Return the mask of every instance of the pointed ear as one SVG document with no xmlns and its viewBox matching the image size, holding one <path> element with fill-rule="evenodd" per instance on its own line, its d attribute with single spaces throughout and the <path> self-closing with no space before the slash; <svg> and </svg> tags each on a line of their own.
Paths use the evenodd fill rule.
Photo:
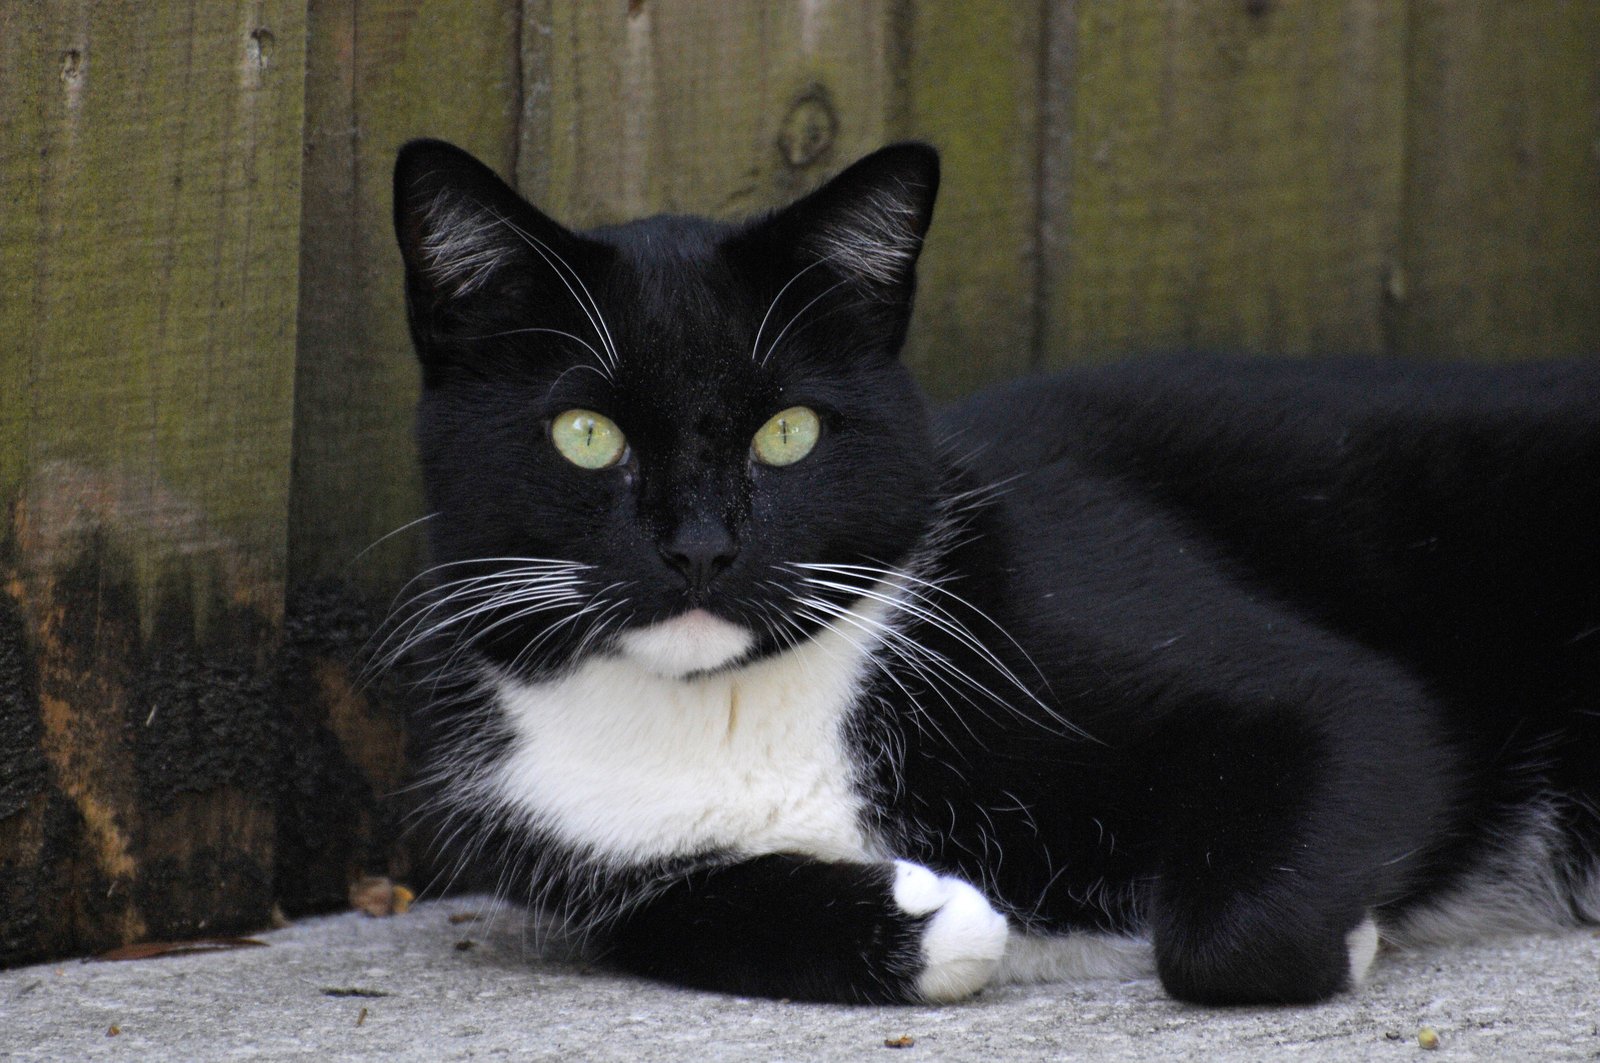
<svg viewBox="0 0 1600 1063">
<path fill-rule="evenodd" d="M 568 298 L 566 271 L 584 260 L 591 244 L 532 207 L 483 163 L 459 148 L 436 139 L 407 142 L 398 155 L 394 176 L 394 224 L 405 267 L 408 311 L 424 359 L 423 340 L 445 338 L 455 323 L 488 318 L 512 299 Z"/>
<path fill-rule="evenodd" d="M 908 142 L 889 145 L 859 160 L 824 185 L 774 216 L 767 225 L 805 258 L 824 261 L 832 272 L 853 283 L 862 294 L 888 301 L 909 300 L 914 283 L 914 270 L 932 215 L 941 173 L 937 151 L 925 143 Z"/>
</svg>

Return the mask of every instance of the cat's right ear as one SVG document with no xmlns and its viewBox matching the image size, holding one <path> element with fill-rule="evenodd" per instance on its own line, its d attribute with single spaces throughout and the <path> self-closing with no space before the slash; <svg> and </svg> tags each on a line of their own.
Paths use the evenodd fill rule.
<svg viewBox="0 0 1600 1063">
<path fill-rule="evenodd" d="M 474 156 L 444 141 L 423 139 L 409 142 L 399 151 L 394 174 L 394 224 L 405 267 L 407 306 L 420 357 L 427 361 L 435 346 L 468 326 L 476 328 L 514 307 L 526 312 L 529 300 L 567 298 L 565 271 L 584 259 L 589 243 L 538 211 Z"/>
</svg>

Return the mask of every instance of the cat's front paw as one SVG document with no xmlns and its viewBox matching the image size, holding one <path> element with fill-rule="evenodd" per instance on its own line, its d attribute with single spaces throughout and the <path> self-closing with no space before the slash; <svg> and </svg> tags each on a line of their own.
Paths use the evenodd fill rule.
<svg viewBox="0 0 1600 1063">
<path fill-rule="evenodd" d="M 972 995 L 989 982 L 997 970 L 1006 945 L 1007 926 L 1005 917 L 993 909 L 979 891 L 960 879 L 939 875 L 924 866 L 904 861 L 895 861 L 893 901 L 907 916 L 927 917 L 921 936 L 921 956 L 924 966 L 915 979 L 916 990 L 924 1000 L 945 1003 Z"/>
</svg>

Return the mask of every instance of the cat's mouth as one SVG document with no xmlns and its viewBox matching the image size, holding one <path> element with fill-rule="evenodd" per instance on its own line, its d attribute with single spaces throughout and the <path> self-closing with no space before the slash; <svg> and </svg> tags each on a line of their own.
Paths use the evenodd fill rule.
<svg viewBox="0 0 1600 1063">
<path fill-rule="evenodd" d="M 672 618 L 622 633 L 615 642 L 622 655 L 654 674 L 669 678 L 682 679 L 724 668 L 744 658 L 756 644 L 756 635 L 746 627 L 721 618 L 702 608 L 692 608 Z"/>
</svg>

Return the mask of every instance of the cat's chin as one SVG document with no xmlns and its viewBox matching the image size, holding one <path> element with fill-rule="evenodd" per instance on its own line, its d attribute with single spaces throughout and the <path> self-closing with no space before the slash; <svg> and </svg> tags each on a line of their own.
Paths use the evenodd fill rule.
<svg viewBox="0 0 1600 1063">
<path fill-rule="evenodd" d="M 749 629 L 718 617 L 702 609 L 694 609 L 667 620 L 620 634 L 615 644 L 624 657 L 651 673 L 665 678 L 684 679 L 723 668 L 742 659 L 755 645 L 756 637 Z"/>
</svg>

